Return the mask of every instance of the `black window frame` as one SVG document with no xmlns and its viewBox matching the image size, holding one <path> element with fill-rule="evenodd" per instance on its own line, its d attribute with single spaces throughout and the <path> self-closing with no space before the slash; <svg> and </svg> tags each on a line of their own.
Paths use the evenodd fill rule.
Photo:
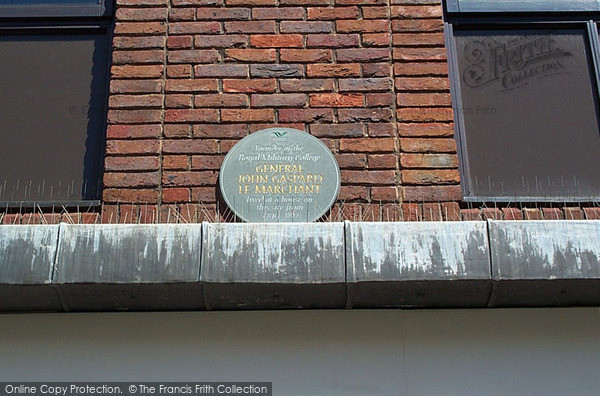
<svg viewBox="0 0 600 396">
<path fill-rule="evenodd" d="M 600 202 L 600 195 L 596 196 L 577 197 L 556 195 L 556 197 L 538 196 L 478 196 L 471 193 L 469 165 L 466 146 L 466 131 L 464 115 L 459 109 L 463 109 L 457 52 L 455 42 L 454 27 L 458 27 L 463 30 L 474 29 L 485 30 L 530 28 L 543 28 L 550 29 L 554 27 L 567 28 L 585 28 L 593 62 L 594 76 L 591 76 L 592 84 L 595 79 L 596 102 L 600 107 L 600 10 L 596 12 L 548 12 L 542 8 L 543 11 L 515 12 L 498 11 L 493 10 L 489 13 L 477 12 L 453 12 L 452 4 L 456 4 L 458 0 L 446 0 L 444 15 L 444 27 L 445 43 L 447 51 L 451 98 L 454 112 L 455 139 L 457 144 L 457 152 L 459 159 L 459 169 L 463 202 L 482 203 L 489 202 L 494 203 L 529 202 L 552 203 L 556 202 L 575 203 Z M 555 2 L 564 4 L 564 0 L 559 0 Z"/>
<path fill-rule="evenodd" d="M 57 18 L 80 17 L 90 17 L 94 18 L 105 17 L 111 17 L 113 9 L 113 0 L 96 0 L 94 5 L 89 2 L 75 0 L 69 4 L 59 4 L 48 2 L 45 5 L 43 0 L 38 4 L 6 4 L 0 5 L 0 18 Z"/>
<path fill-rule="evenodd" d="M 90 5 L 75 4 L 61 5 L 34 5 L 30 6 L 10 5 L 0 5 L 0 34 L 44 35 L 42 34 L 91 34 L 99 32 L 106 35 L 111 48 L 114 32 L 114 0 L 98 0 L 98 4 Z M 0 200 L 0 208 L 10 209 L 33 208 L 46 209 L 58 207 L 69 208 L 91 208 L 101 206 L 101 201 L 103 186 L 104 162 L 100 163 L 99 185 L 97 199 L 35 201 L 17 200 Z M 112 63 L 112 51 L 110 48 L 106 63 L 107 83 L 105 88 L 104 113 L 101 129 L 101 147 L 98 147 L 100 158 L 104 159 L 106 150 L 106 139 L 107 119 L 110 79 L 110 70 Z"/>
</svg>

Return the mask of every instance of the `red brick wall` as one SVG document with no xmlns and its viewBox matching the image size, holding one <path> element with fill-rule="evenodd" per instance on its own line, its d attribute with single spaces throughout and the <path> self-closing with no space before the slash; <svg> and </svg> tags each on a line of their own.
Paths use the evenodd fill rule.
<svg viewBox="0 0 600 396">
<path fill-rule="evenodd" d="M 161 205 L 181 205 L 201 203 L 205 208 L 215 208 L 218 170 L 225 154 L 239 139 L 256 130 L 279 125 L 304 130 L 321 139 L 335 153 L 343 173 L 340 200 L 347 208 L 392 205 L 401 202 L 435 202 L 460 200 L 460 194 L 443 36 L 442 7 L 437 0 L 360 0 L 117 0 L 106 164 L 104 202 Z"/>
</svg>

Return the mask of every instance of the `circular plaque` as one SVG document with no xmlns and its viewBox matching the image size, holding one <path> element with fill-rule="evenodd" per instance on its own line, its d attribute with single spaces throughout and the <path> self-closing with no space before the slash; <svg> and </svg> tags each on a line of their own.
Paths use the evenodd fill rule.
<svg viewBox="0 0 600 396">
<path fill-rule="evenodd" d="M 336 200 L 340 187 L 340 172 L 338 164 L 330 150 L 319 140 L 307 133 L 298 130 L 286 128 L 271 128 L 253 133 L 240 141 L 229 151 L 221 167 L 219 181 L 222 194 L 226 203 L 238 217 L 247 222 L 309 222 L 317 220 L 325 214 Z"/>
</svg>

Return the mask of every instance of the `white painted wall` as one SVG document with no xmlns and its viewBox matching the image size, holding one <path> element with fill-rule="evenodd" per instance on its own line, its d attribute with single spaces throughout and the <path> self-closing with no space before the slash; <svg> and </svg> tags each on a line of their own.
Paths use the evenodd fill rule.
<svg viewBox="0 0 600 396">
<path fill-rule="evenodd" d="M 235 312 L 0 315 L 0 381 L 273 381 L 276 395 L 600 395 L 600 312 L 598 308 L 575 309 L 451 310 L 409 311 L 393 310 L 363 311 L 309 311 Z"/>
</svg>

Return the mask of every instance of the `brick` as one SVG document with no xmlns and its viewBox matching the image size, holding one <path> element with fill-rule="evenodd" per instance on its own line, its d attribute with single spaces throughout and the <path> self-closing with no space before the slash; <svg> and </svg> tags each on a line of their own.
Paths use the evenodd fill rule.
<svg viewBox="0 0 600 396">
<path fill-rule="evenodd" d="M 308 64 L 307 67 L 307 76 L 312 77 L 356 77 L 360 76 L 360 64 L 349 64 L 345 65 L 331 64 Z"/>
<path fill-rule="evenodd" d="M 447 123 L 453 121 L 453 112 L 451 108 L 436 108 L 424 107 L 418 108 L 411 107 L 409 108 L 399 108 L 397 111 L 397 119 L 401 122 L 443 122 Z"/>
<path fill-rule="evenodd" d="M 274 8 L 252 8 L 252 20 L 297 20 L 303 19 L 305 13 L 304 8 L 300 7 L 280 7 Z"/>
<path fill-rule="evenodd" d="M 194 106 L 198 108 L 226 108 L 247 107 L 249 103 L 248 96 L 243 94 L 204 94 L 195 96 L 194 101 Z"/>
<path fill-rule="evenodd" d="M 354 139 L 340 139 L 340 152 L 361 152 L 365 153 L 384 152 L 394 152 L 396 148 L 395 140 L 391 138 L 358 138 Z"/>
<path fill-rule="evenodd" d="M 365 127 L 364 124 L 330 124 L 332 125 L 324 124 L 315 124 L 310 126 L 310 133 L 317 137 L 333 137 L 337 138 L 344 137 L 360 137 L 364 136 L 364 131 Z"/>
<path fill-rule="evenodd" d="M 165 108 L 192 108 L 192 102 L 193 96 L 190 94 L 167 94 L 165 97 Z"/>
<path fill-rule="evenodd" d="M 229 6 L 237 5 L 240 6 L 275 6 L 276 4 L 276 0 L 226 0 L 226 4 Z"/>
<path fill-rule="evenodd" d="M 191 189 L 192 201 L 201 203 L 208 202 L 216 202 L 216 189 L 213 187 L 196 187 Z"/>
<path fill-rule="evenodd" d="M 442 14 L 442 5 L 425 6 L 427 5 L 409 5 L 407 6 L 390 6 L 390 13 L 393 18 L 412 19 L 440 18 L 441 20 Z"/>
<path fill-rule="evenodd" d="M 139 203 L 153 203 L 158 201 L 158 191 L 155 189 L 103 189 L 103 202 L 116 202 Z"/>
<path fill-rule="evenodd" d="M 214 110 L 204 109 L 166 109 L 164 117 L 165 122 L 218 122 L 218 111 L 213 109 Z"/>
<path fill-rule="evenodd" d="M 365 95 L 365 99 L 366 107 L 382 107 L 393 106 L 394 102 L 394 97 L 392 92 L 385 92 L 387 93 L 367 94 Z"/>
<path fill-rule="evenodd" d="M 483 218 L 481 210 L 477 209 L 462 209 L 460 210 L 461 216 L 461 220 L 466 221 L 479 221 L 483 220 Z"/>
<path fill-rule="evenodd" d="M 157 156 L 147 157 L 116 157 L 108 156 L 105 160 L 105 170 L 110 172 L 115 171 L 145 171 L 158 170 L 159 166 L 159 160 Z"/>
<path fill-rule="evenodd" d="M 282 21 L 280 24 L 280 33 L 329 33 L 333 32 L 334 26 L 333 22 L 313 21 Z"/>
<path fill-rule="evenodd" d="M 461 220 L 460 213 L 460 206 L 455 202 L 444 202 L 442 203 L 441 204 L 441 209 L 443 216 L 444 220 L 449 221 L 459 221 Z"/>
<path fill-rule="evenodd" d="M 448 68 L 446 62 L 407 62 L 405 63 L 394 63 L 394 74 L 397 76 L 448 76 Z"/>
<path fill-rule="evenodd" d="M 397 96 L 397 105 L 405 107 L 409 107 L 416 106 L 414 107 L 437 106 L 451 106 L 451 97 L 449 93 L 399 93 Z"/>
<path fill-rule="evenodd" d="M 368 19 L 378 19 L 387 18 L 388 16 L 388 7 L 386 6 L 376 6 L 374 7 L 362 7 L 363 18 Z"/>
<path fill-rule="evenodd" d="M 368 167 L 374 169 L 394 169 L 397 167 L 398 159 L 396 154 L 375 154 L 367 156 L 368 163 Z"/>
<path fill-rule="evenodd" d="M 163 185 L 167 187 L 176 186 L 194 186 L 215 185 L 217 178 L 217 172 L 213 171 L 187 171 L 185 172 L 164 172 L 162 179 Z"/>
<path fill-rule="evenodd" d="M 280 58 L 281 62 L 294 62 L 303 63 L 328 62 L 332 60 L 332 50 L 316 49 L 282 49 L 280 52 Z"/>
<path fill-rule="evenodd" d="M 453 184 L 458 183 L 460 179 L 458 171 L 454 169 L 449 170 L 445 169 L 431 169 L 427 170 L 403 170 L 401 173 L 403 184 L 421 184 L 419 185 L 428 184 L 434 185 L 447 184 Z"/>
<path fill-rule="evenodd" d="M 274 121 L 274 111 L 271 109 L 222 109 L 221 112 L 221 120 L 224 122 L 249 122 Z"/>
<path fill-rule="evenodd" d="M 356 184 L 379 185 L 391 185 L 395 184 L 395 171 L 387 170 L 341 170 L 341 179 L 344 184 Z"/>
<path fill-rule="evenodd" d="M 113 44 L 114 48 L 125 49 L 139 49 L 160 48 L 164 48 L 164 40 L 161 36 L 122 37 L 118 36 L 113 38 Z"/>
<path fill-rule="evenodd" d="M 190 65 L 167 65 L 166 72 L 167 78 L 188 78 L 192 77 L 192 66 Z"/>
<path fill-rule="evenodd" d="M 275 49 L 229 49 L 225 51 L 225 60 L 228 61 L 255 62 L 262 63 L 275 62 L 277 54 Z"/>
<path fill-rule="evenodd" d="M 339 195 L 337 199 L 342 201 L 355 200 L 363 200 L 367 199 L 368 195 L 367 188 L 359 186 L 341 186 Z"/>
<path fill-rule="evenodd" d="M 388 31 L 388 20 L 338 20 L 336 22 L 337 32 L 342 33 L 365 33 L 384 32 Z"/>
<path fill-rule="evenodd" d="M 401 206 L 401 213 L 403 221 L 422 221 L 422 205 L 417 204 L 413 203 L 403 203 Z"/>
<path fill-rule="evenodd" d="M 502 208 L 503 215 L 503 219 L 506 220 L 523 220 L 523 214 L 521 210 L 517 208 Z"/>
<path fill-rule="evenodd" d="M 424 153 L 428 152 L 443 153 L 456 153 L 456 143 L 454 139 L 433 138 L 429 139 L 404 138 L 400 140 L 400 146 L 403 152 L 419 152 Z"/>
<path fill-rule="evenodd" d="M 108 188 L 129 187 L 151 187 L 158 186 L 160 182 L 160 172 L 139 172 L 133 173 L 129 172 L 125 173 L 109 172 L 111 173 L 105 173 L 103 179 L 104 186 Z"/>
<path fill-rule="evenodd" d="M 302 65 L 295 65 L 277 64 L 273 65 L 269 64 L 260 64 L 256 65 L 250 65 L 250 75 L 253 77 L 276 77 L 280 78 L 285 77 L 298 77 L 304 75 L 304 69 Z"/>
<path fill-rule="evenodd" d="M 441 18 L 439 19 L 419 19 L 397 20 L 392 21 L 392 32 L 443 32 L 443 22 Z"/>
<path fill-rule="evenodd" d="M 109 155 L 142 154 L 158 154 L 160 150 L 160 144 L 158 140 L 109 140 L 106 145 L 106 153 Z"/>
<path fill-rule="evenodd" d="M 402 166 L 406 168 L 458 168 L 458 157 L 453 154 L 412 154 L 402 153 L 400 156 Z"/>
<path fill-rule="evenodd" d="M 115 13 L 115 21 L 162 21 L 166 20 L 167 14 L 167 8 L 126 8 L 118 7 Z"/>
<path fill-rule="evenodd" d="M 248 129 L 247 125 L 239 124 L 209 124 L 205 125 L 201 124 L 193 125 L 193 133 L 195 137 L 219 139 L 225 138 L 226 139 L 236 138 L 237 139 L 245 137 L 248 133 Z M 221 147 L 223 146 L 223 142 L 221 142 Z"/>
<path fill-rule="evenodd" d="M 343 153 L 339 154 L 334 155 L 341 169 L 362 169 L 366 168 L 367 163 L 365 154 L 349 153 Z"/>
<path fill-rule="evenodd" d="M 600 208 L 596 207 L 584 207 L 583 210 L 585 214 L 586 219 L 591 220 L 600 220 Z"/>
<path fill-rule="evenodd" d="M 362 65 L 364 77 L 388 77 L 390 74 L 391 66 L 386 63 L 368 63 Z"/>
<path fill-rule="evenodd" d="M 116 78 L 161 78 L 164 70 L 164 65 L 122 65 L 120 66 L 116 65 L 111 67 L 111 75 L 113 79 Z"/>
<path fill-rule="evenodd" d="M 160 93 L 162 90 L 162 80 L 119 80 L 113 79 L 110 83 L 110 93 Z"/>
<path fill-rule="evenodd" d="M 380 137 L 395 136 L 396 134 L 396 129 L 394 124 L 381 124 L 375 123 L 377 124 L 368 124 L 368 136 L 376 137 Z"/>
<path fill-rule="evenodd" d="M 453 124 L 435 123 L 398 123 L 398 132 L 400 136 L 405 137 L 451 137 L 454 133 L 454 128 Z"/>
<path fill-rule="evenodd" d="M 462 198 L 462 192 L 460 186 L 411 186 L 402 188 L 403 199 L 409 201 L 437 202 L 442 201 L 460 201 Z"/>
<path fill-rule="evenodd" d="M 175 50 L 169 52 L 167 58 L 170 63 L 214 63 L 219 61 L 220 57 L 219 52 L 215 50 Z"/>
<path fill-rule="evenodd" d="M 183 139 L 179 140 L 165 140 L 163 143 L 163 152 L 166 154 L 214 154 L 217 150 L 217 144 L 216 140 L 202 139 L 203 140 L 195 139 Z"/>
<path fill-rule="evenodd" d="M 393 53 L 393 59 L 397 61 L 443 61 L 447 60 L 445 48 L 394 48 Z"/>
<path fill-rule="evenodd" d="M 118 123 L 129 124 L 134 124 L 147 123 L 160 122 L 161 118 L 161 110 L 116 110 L 112 109 L 108 111 L 108 122 L 114 124 Z"/>
<path fill-rule="evenodd" d="M 390 40 L 390 35 L 387 33 L 365 33 L 362 37 L 363 46 L 368 47 L 388 47 Z"/>
<path fill-rule="evenodd" d="M 175 7 L 180 6 L 207 6 L 224 5 L 224 1 L 222 0 L 171 0 L 171 4 Z"/>
<path fill-rule="evenodd" d="M 525 220 L 543 220 L 543 216 L 541 210 L 536 208 L 524 208 L 523 211 L 523 216 Z"/>
<path fill-rule="evenodd" d="M 223 82 L 223 92 L 236 92 L 255 93 L 259 93 L 274 92 L 276 89 L 276 79 L 261 79 L 247 80 L 225 79 Z"/>
<path fill-rule="evenodd" d="M 336 51 L 337 57 L 338 62 L 376 62 L 390 59 L 390 52 L 388 49 L 372 48 L 364 49 L 355 48 L 351 49 L 340 49 Z"/>
<path fill-rule="evenodd" d="M 226 33 L 275 33 L 275 21 L 233 21 L 231 22 L 224 22 L 224 28 Z"/>
<path fill-rule="evenodd" d="M 334 82 L 330 79 L 283 79 L 279 81 L 281 92 L 310 92 L 329 91 L 333 91 L 334 87 Z"/>
<path fill-rule="evenodd" d="M 190 7 L 191 8 L 171 8 L 169 11 L 168 18 L 169 22 L 180 21 L 194 21 L 195 17 L 195 9 Z"/>
<path fill-rule="evenodd" d="M 115 29 L 114 31 L 115 35 L 161 35 L 166 33 L 166 24 L 163 22 L 139 22 L 135 23 L 127 22 L 126 23 L 120 22 L 115 23 Z"/>
<path fill-rule="evenodd" d="M 173 138 L 190 137 L 190 125 L 186 123 L 187 124 L 168 124 L 164 125 L 164 136 L 168 138 Z"/>
<path fill-rule="evenodd" d="M 141 138 L 158 138 L 161 134 L 161 125 L 109 125 L 107 128 L 107 139 L 118 139 Z"/>
<path fill-rule="evenodd" d="M 359 8 L 355 6 L 350 7 L 308 7 L 307 10 L 308 20 L 330 20 L 351 19 L 353 20 L 359 18 Z"/>
<path fill-rule="evenodd" d="M 310 107 L 362 107 L 364 104 L 364 100 L 363 95 L 359 94 L 350 94 L 328 93 L 321 94 L 314 94 L 310 95 Z"/>
<path fill-rule="evenodd" d="M 372 186 L 371 189 L 371 199 L 377 201 L 398 201 L 398 192 L 396 187 L 380 186 Z"/>
<path fill-rule="evenodd" d="M 224 155 L 204 155 L 200 156 L 192 156 L 192 162 L 191 169 L 196 170 L 219 170 L 224 159 Z"/>
<path fill-rule="evenodd" d="M 338 112 L 338 116 L 339 122 L 389 122 L 392 118 L 391 109 L 387 108 L 371 108 L 369 109 L 340 109 Z"/>
<path fill-rule="evenodd" d="M 389 91 L 392 87 L 392 82 L 390 78 L 362 78 L 358 79 L 339 79 L 339 88 L 340 92 L 357 91 Z"/>
<path fill-rule="evenodd" d="M 217 34 L 221 33 L 221 24 L 218 22 L 173 22 L 169 24 L 169 34 L 175 35 L 188 34 Z"/>
<path fill-rule="evenodd" d="M 308 34 L 307 37 L 306 47 L 318 47 L 332 48 L 355 47 L 359 45 L 360 39 L 359 34 Z"/>
<path fill-rule="evenodd" d="M 196 9 L 196 16 L 197 20 L 242 20 L 250 18 L 250 9 L 246 8 L 200 8 Z"/>
<path fill-rule="evenodd" d="M 156 6 L 165 5 L 167 4 L 167 0 L 117 0 L 117 4 L 119 5 L 126 6 Z"/>
<path fill-rule="evenodd" d="M 304 107 L 307 99 L 307 95 L 303 94 L 269 94 L 265 95 L 261 94 L 253 94 L 251 100 L 251 105 L 254 107 Z"/>
<path fill-rule="evenodd" d="M 392 38 L 392 42 L 394 46 L 444 46 L 445 43 L 443 34 L 441 33 L 420 33 L 416 34 L 410 33 L 405 33 L 393 34 Z"/>
<path fill-rule="evenodd" d="M 190 195 L 190 189 L 186 188 L 180 188 L 166 188 L 162 190 L 162 201 L 165 203 L 169 203 L 188 202 Z"/>
<path fill-rule="evenodd" d="M 167 48 L 172 49 L 188 49 L 192 47 L 194 38 L 192 37 L 194 36 L 171 36 L 167 38 Z"/>
<path fill-rule="evenodd" d="M 194 68 L 194 73 L 195 77 L 247 77 L 249 72 L 249 68 L 247 65 L 231 64 L 215 64 L 211 65 L 196 65 Z"/>
<path fill-rule="evenodd" d="M 558 208 L 542 208 L 542 212 L 544 219 L 549 220 L 560 220 L 564 219 L 564 213 Z"/>
<path fill-rule="evenodd" d="M 252 35 L 250 38 L 250 45 L 257 48 L 297 48 L 303 46 L 303 39 L 302 35 L 296 34 L 274 34 L 270 35 Z"/>
<path fill-rule="evenodd" d="M 583 220 L 584 218 L 584 213 L 582 209 L 578 207 L 563 207 L 562 209 L 564 213 L 565 218 L 569 220 Z"/>
<path fill-rule="evenodd" d="M 279 119 L 280 122 L 333 122 L 333 111 L 330 109 L 283 109 L 279 110 L 278 109 Z"/>
<path fill-rule="evenodd" d="M 188 166 L 188 155 L 165 155 L 163 157 L 162 166 L 164 170 L 187 170 Z"/>
<path fill-rule="evenodd" d="M 237 48 L 246 47 L 249 41 L 249 40 L 247 35 L 235 35 L 231 34 L 229 35 L 196 35 L 194 39 L 194 44 L 196 48 Z"/>
<path fill-rule="evenodd" d="M 447 78 L 425 77 L 403 77 L 395 79 L 395 84 L 397 89 L 400 90 L 417 91 L 415 90 L 424 91 L 447 91 L 449 88 L 449 82 Z"/>
<path fill-rule="evenodd" d="M 218 83 L 216 79 L 198 79 L 194 80 L 167 80 L 165 88 L 166 92 L 216 92 L 218 89 Z"/>
<path fill-rule="evenodd" d="M 154 94 L 148 95 L 114 95 L 110 96 L 109 101 L 109 107 L 114 108 L 125 108 L 148 107 L 161 107 L 163 99 L 162 100 L 162 95 Z"/>
</svg>

